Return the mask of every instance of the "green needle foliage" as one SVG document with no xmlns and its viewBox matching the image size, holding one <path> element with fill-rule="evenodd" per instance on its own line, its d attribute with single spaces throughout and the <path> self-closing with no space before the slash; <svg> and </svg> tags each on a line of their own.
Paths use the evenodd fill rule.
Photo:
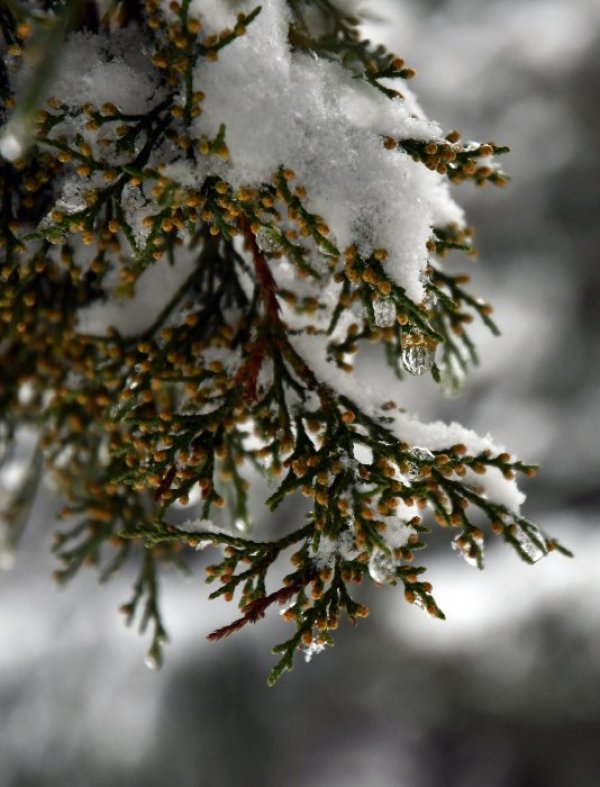
<svg viewBox="0 0 600 787">
<path fill-rule="evenodd" d="M 432 229 L 423 301 L 414 302 L 387 266 L 389 250 L 380 246 L 365 255 L 358 243 L 339 248 L 326 218 L 311 210 L 311 195 L 284 160 L 264 183 L 245 185 L 228 181 L 227 128 L 221 123 L 215 137 L 194 134 L 206 97 L 195 76 L 198 65 L 216 63 L 222 50 L 252 33 L 260 6 L 238 15 L 234 25 L 208 35 L 191 2 L 112 2 L 100 10 L 92 3 L 4 2 L 0 3 L 0 87 L 2 134 L 0 165 L 0 422 L 4 468 L 13 461 L 21 430 L 29 426 L 36 436 L 28 470 L 2 510 L 5 549 L 14 545 L 44 467 L 66 500 L 53 546 L 60 563 L 55 579 L 63 584 L 83 566 L 97 566 L 104 581 L 129 560 L 140 565 L 132 596 L 122 609 L 126 619 L 151 628 L 150 664 L 160 665 L 166 634 L 159 606 L 159 575 L 166 563 L 185 568 L 192 549 L 212 545 L 220 556 L 206 569 L 208 581 L 219 585 L 210 597 L 238 598 L 240 617 L 209 636 L 216 641 L 262 618 L 272 606 L 281 605 L 295 632 L 274 650 L 280 657 L 268 680 L 274 683 L 301 649 L 310 655 L 333 643 L 332 634 L 344 617 L 354 623 L 369 612 L 352 594 L 364 578 L 401 587 L 406 600 L 442 618 L 416 554 L 428 544 L 427 510 L 437 526 L 450 529 L 455 549 L 482 567 L 484 538 L 497 535 L 530 562 L 561 545 L 485 489 L 484 478 L 494 473 L 509 484 L 518 472 L 533 476 L 535 468 L 493 448 L 473 448 L 460 440 L 430 451 L 397 437 L 394 402 L 375 402 L 368 408 L 313 367 L 297 347 L 298 336 L 322 336 L 332 366 L 352 374 L 352 356 L 365 343 L 380 343 L 397 374 L 431 372 L 449 391 L 459 387 L 466 367 L 478 360 L 467 327 L 477 317 L 496 333 L 489 306 L 465 289 L 469 277 L 445 272 L 441 262 L 450 249 L 474 253 L 471 229 L 452 224 Z M 116 103 L 72 103 L 67 96 L 47 95 L 66 37 L 79 29 L 110 38 L 133 24 L 143 37 L 158 96 L 145 112 L 126 112 Z M 331 0 L 290 0 L 289 44 L 294 52 L 337 63 L 365 87 L 397 102 L 414 71 L 395 55 L 363 39 L 359 21 Z M 98 335 L 80 330 L 80 312 L 105 298 L 133 296 L 141 276 L 154 266 L 173 264 L 184 251 L 194 259 L 188 275 L 143 329 L 131 335 L 112 328 Z M 463 144 L 454 130 L 443 139 L 380 138 L 389 155 L 403 155 L 452 183 L 507 184 L 495 158 L 507 150 L 492 143 Z M 271 481 L 270 511 L 298 493 L 309 499 L 310 511 L 273 541 L 249 537 L 248 488 L 257 468 Z M 173 176 L 172 161 L 203 168 L 205 176 L 195 184 Z M 74 207 L 58 200 L 65 178 L 77 178 L 82 200 Z M 301 287 L 305 283 L 334 282 L 334 305 Z M 274 271 L 282 259 L 292 264 L 298 285 L 279 283 Z M 283 558 L 292 565 L 280 588 L 273 584 L 271 567 Z M 141 195 L 142 233 L 126 203 L 132 190 Z M 176 505 L 188 507 L 197 521 L 177 526 Z"/>
</svg>

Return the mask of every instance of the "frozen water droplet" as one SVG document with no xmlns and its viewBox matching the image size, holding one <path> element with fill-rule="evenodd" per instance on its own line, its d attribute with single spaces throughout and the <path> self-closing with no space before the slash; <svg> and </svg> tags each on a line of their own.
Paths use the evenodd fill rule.
<svg viewBox="0 0 600 787">
<path fill-rule="evenodd" d="M 535 542 L 532 539 L 529 535 L 520 529 L 516 532 L 515 537 L 523 551 L 532 562 L 537 562 L 547 555 L 547 551 L 543 549 Z"/>
<path fill-rule="evenodd" d="M 477 546 L 479 549 L 481 554 L 481 558 L 483 558 L 483 538 L 475 536 L 472 538 L 472 542 L 465 539 L 461 536 L 457 536 L 452 543 L 452 548 L 459 553 L 468 564 L 474 567 L 479 567 L 477 552 Z M 474 548 L 473 542 L 476 544 Z"/>
<path fill-rule="evenodd" d="M 434 291 L 429 289 L 431 282 L 429 277 L 425 271 L 422 271 L 419 276 L 419 279 L 425 290 L 425 293 L 422 302 L 426 309 L 430 310 L 434 308 L 437 303 L 437 297 Z"/>
<path fill-rule="evenodd" d="M 412 330 L 402 334 L 402 352 L 401 357 L 404 368 L 410 373 L 417 376 L 421 376 L 431 369 L 435 358 L 435 350 L 431 348 L 424 336 L 420 331 Z"/>
<path fill-rule="evenodd" d="M 427 347 L 423 345 L 411 346 L 403 348 L 402 353 L 402 362 L 405 369 L 410 373 L 417 376 L 421 376 L 431 369 L 434 359 L 434 353 Z"/>
<path fill-rule="evenodd" d="M 368 566 L 370 575 L 373 580 L 380 584 L 385 584 L 392 581 L 395 577 L 395 562 L 391 554 L 375 546 L 371 553 Z"/>
<path fill-rule="evenodd" d="M 427 290 L 422 302 L 425 307 L 428 311 L 433 310 L 437 303 L 437 296 L 433 290 Z"/>
<path fill-rule="evenodd" d="M 410 453 L 412 458 L 417 461 L 411 462 L 410 463 L 408 471 L 406 472 L 406 476 L 410 481 L 417 480 L 421 475 L 421 464 L 433 462 L 435 458 L 434 454 L 428 449 L 420 447 L 413 447 Z"/>
<path fill-rule="evenodd" d="M 416 460 L 424 462 L 430 462 L 434 460 L 435 456 L 432 451 L 426 448 L 416 446 L 411 449 L 411 454 Z"/>
<path fill-rule="evenodd" d="M 300 649 L 304 655 L 306 663 L 310 662 L 313 656 L 318 654 L 325 650 L 326 644 L 318 638 L 314 638 L 310 644 L 302 646 Z"/>
<path fill-rule="evenodd" d="M 255 236 L 256 243 L 261 250 L 268 253 L 274 253 L 280 251 L 283 246 L 279 233 L 275 230 L 265 226 L 261 226 L 258 230 Z"/>
<path fill-rule="evenodd" d="M 378 327 L 390 327 L 394 325 L 396 318 L 396 308 L 392 298 L 380 298 L 373 303 L 373 309 L 375 322 Z"/>
<path fill-rule="evenodd" d="M 240 532 L 245 533 L 249 531 L 250 527 L 248 520 L 241 517 L 237 517 L 234 523 L 235 528 Z"/>
<path fill-rule="evenodd" d="M 149 652 L 146 656 L 144 662 L 146 667 L 151 670 L 155 671 L 159 669 L 160 663 L 158 659 L 155 654 Z"/>
<path fill-rule="evenodd" d="M 20 138 L 14 131 L 7 128 L 0 137 L 0 155 L 11 162 L 16 160 L 25 152 L 25 147 L 23 137 Z"/>
</svg>

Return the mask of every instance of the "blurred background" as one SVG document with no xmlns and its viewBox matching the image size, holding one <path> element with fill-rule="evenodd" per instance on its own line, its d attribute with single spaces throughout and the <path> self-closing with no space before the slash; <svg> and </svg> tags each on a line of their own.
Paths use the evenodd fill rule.
<svg viewBox="0 0 600 787">
<path fill-rule="evenodd" d="M 336 647 L 297 665 L 273 690 L 266 687 L 271 644 L 288 637 L 277 615 L 218 644 L 207 643 L 204 635 L 233 617 L 235 608 L 207 600 L 200 570 L 189 580 L 167 575 L 163 589 L 166 622 L 172 638 L 164 668 L 158 674 L 143 667 L 145 641 L 124 627 L 116 608 L 129 598 L 131 577 L 123 575 L 101 590 L 92 574 L 80 576 L 61 592 L 51 583 L 50 528 L 52 503 L 39 499 L 13 569 L 0 575 L 0 787 L 131 785 L 217 787 L 590 787 L 600 786 L 600 483 L 600 323 L 596 315 L 600 293 L 600 160 L 595 146 L 600 117 L 600 2 L 587 0 L 369 0 L 369 36 L 387 44 L 419 72 L 413 85 L 426 114 L 467 137 L 507 144 L 513 150 L 503 163 L 513 179 L 508 190 L 460 188 L 457 195 L 477 233 L 481 264 L 458 258 L 449 264 L 473 274 L 473 289 L 495 304 L 501 339 L 477 332 L 482 361 L 460 398 L 444 400 L 429 379 L 403 383 L 396 399 L 425 419 L 457 420 L 495 438 L 525 459 L 543 464 L 541 475 L 524 485 L 529 497 L 524 511 L 576 552 L 575 561 L 554 554 L 531 568 L 504 547 L 489 546 L 484 573 L 468 565 L 441 540 L 430 547 L 429 576 L 448 619 L 444 624 L 405 604 L 401 592 L 389 587 L 362 592 L 373 613 L 356 631 L 341 629 Z M 282 511 L 280 527 L 299 515 L 290 506 Z"/>
</svg>

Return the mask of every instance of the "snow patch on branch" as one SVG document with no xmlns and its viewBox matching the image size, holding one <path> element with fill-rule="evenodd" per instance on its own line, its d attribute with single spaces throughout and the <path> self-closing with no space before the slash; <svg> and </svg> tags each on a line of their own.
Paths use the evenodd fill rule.
<svg viewBox="0 0 600 787">
<path fill-rule="evenodd" d="M 78 310 L 78 333 L 105 336 L 110 327 L 114 328 L 124 337 L 135 336 L 148 328 L 174 296 L 178 290 L 197 267 L 196 255 L 191 252 L 176 254 L 173 266 L 165 259 L 148 267 L 136 280 L 134 296 L 118 298 L 114 294 L 106 301 L 100 300 Z"/>
<path fill-rule="evenodd" d="M 289 337 L 296 350 L 312 368 L 318 380 L 355 405 L 357 409 L 377 422 L 382 415 L 381 406 L 390 396 L 375 386 L 344 372 L 327 359 L 327 337 L 304 335 Z M 439 421 L 424 424 L 414 416 L 398 411 L 386 411 L 385 416 L 393 419 L 384 426 L 401 442 L 439 452 L 445 451 L 457 444 L 464 444 L 470 454 L 477 455 L 487 450 L 495 454 L 503 452 L 504 448 L 494 443 L 489 434 L 483 437 L 455 422 L 449 424 Z M 493 502 L 504 506 L 517 514 L 526 496 L 519 490 L 515 481 L 506 479 L 497 468 L 488 467 L 484 476 L 467 471 L 464 485 L 471 486 Z"/>
<path fill-rule="evenodd" d="M 385 150 L 382 138 L 442 141 L 441 127 L 412 113 L 402 98 L 391 100 L 369 85 L 355 80 L 342 66 L 301 53 L 291 53 L 288 42 L 289 12 L 284 0 L 266 3 L 246 34 L 222 50 L 216 63 L 199 62 L 194 74 L 194 87 L 206 93 L 202 114 L 195 123 L 197 136 L 215 137 L 223 123 L 232 161 L 219 173 L 235 186 L 258 185 L 269 180 L 281 165 L 292 169 L 308 193 L 307 208 L 325 217 L 339 248 L 356 243 L 360 253 L 367 257 L 378 246 L 390 251 L 386 271 L 417 302 L 424 296 L 419 275 L 427 263 L 426 243 L 435 224 L 462 221 L 462 212 L 451 199 L 439 175 L 414 162 L 403 150 Z M 235 10 L 250 10 L 252 4 L 244 4 Z"/>
</svg>

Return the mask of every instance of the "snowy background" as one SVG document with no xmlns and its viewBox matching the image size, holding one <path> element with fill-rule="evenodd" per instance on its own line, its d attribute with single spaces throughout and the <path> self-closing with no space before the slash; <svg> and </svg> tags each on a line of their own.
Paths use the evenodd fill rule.
<svg viewBox="0 0 600 787">
<path fill-rule="evenodd" d="M 39 500 L 14 569 L 0 576 L 0 787 L 76 784 L 81 787 L 106 785 L 208 787 L 406 787 L 596 787 L 600 782 L 600 537 L 597 526 L 600 496 L 600 326 L 596 315 L 600 286 L 599 247 L 600 161 L 595 146 L 600 113 L 597 96 L 600 73 L 600 6 L 596 0 L 376 0 L 380 18 L 370 21 L 371 36 L 387 43 L 419 71 L 414 87 L 426 112 L 448 130 L 457 126 L 469 137 L 495 140 L 513 149 L 505 164 L 513 179 L 508 190 L 462 188 L 457 195 L 477 230 L 482 266 L 457 258 L 456 267 L 473 273 L 475 290 L 494 303 L 503 338 L 479 337 L 483 362 L 460 399 L 442 400 L 428 379 L 403 384 L 403 404 L 424 418 L 455 419 L 508 445 L 525 459 L 544 464 L 543 473 L 527 486 L 526 512 L 578 553 L 574 562 L 555 555 L 531 568 L 505 549 L 489 550 L 486 572 L 480 573 L 451 553 L 443 539 L 430 550 L 430 577 L 448 622 L 434 621 L 406 604 L 394 588 L 373 589 L 368 600 L 374 614 L 355 631 L 341 630 L 337 648 L 298 665 L 272 690 L 266 689 L 270 643 L 282 640 L 287 628 L 274 618 L 219 644 L 206 643 L 205 633 L 230 620 L 234 609 L 207 599 L 200 575 L 186 581 L 173 574 L 163 582 L 166 619 L 172 639 L 164 669 L 158 675 L 143 667 L 144 642 L 124 627 L 116 609 L 128 598 L 131 578 L 125 575 L 99 589 L 92 574 L 80 576 L 62 593 L 53 588 L 49 555 L 51 503 Z"/>
</svg>

